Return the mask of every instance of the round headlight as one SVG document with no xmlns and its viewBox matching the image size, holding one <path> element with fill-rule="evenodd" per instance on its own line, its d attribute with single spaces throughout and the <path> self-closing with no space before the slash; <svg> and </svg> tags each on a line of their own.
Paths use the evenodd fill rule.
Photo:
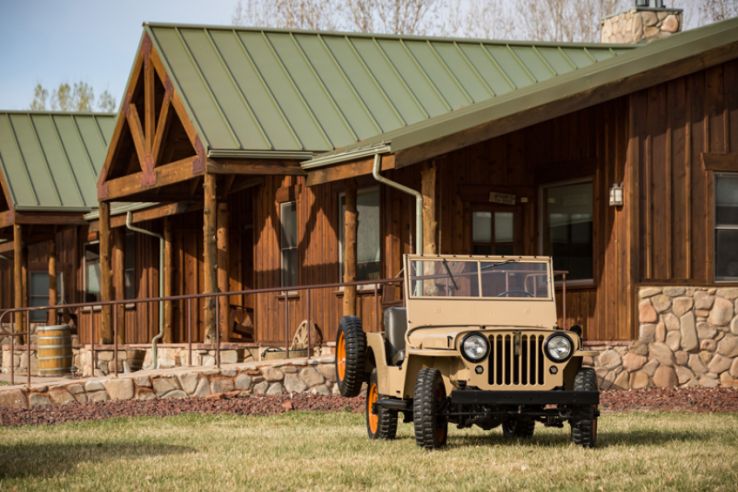
<svg viewBox="0 0 738 492">
<path fill-rule="evenodd" d="M 462 340 L 461 352 L 466 359 L 472 362 L 479 362 L 487 356 L 489 349 L 489 343 L 486 338 L 478 334 L 469 334 Z"/>
<path fill-rule="evenodd" d="M 552 335 L 546 342 L 546 353 L 551 360 L 555 362 L 564 362 L 573 354 L 573 344 L 571 340 L 568 336 L 560 334 L 556 335 Z"/>
</svg>

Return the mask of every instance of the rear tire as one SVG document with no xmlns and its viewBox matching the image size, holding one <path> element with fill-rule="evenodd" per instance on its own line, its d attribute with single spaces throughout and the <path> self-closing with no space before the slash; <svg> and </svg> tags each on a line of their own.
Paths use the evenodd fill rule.
<svg viewBox="0 0 738 492">
<path fill-rule="evenodd" d="M 413 406 L 413 416 L 415 435 L 417 445 L 426 449 L 437 449 L 446 445 L 448 433 L 448 418 L 440 416 L 439 412 L 446 399 L 446 391 L 440 371 L 434 368 L 426 368 L 419 372 L 415 387 Z"/>
<path fill-rule="evenodd" d="M 337 382 L 341 396 L 347 397 L 355 397 L 359 395 L 364 381 L 365 356 L 366 352 L 366 338 L 360 318 L 353 316 L 345 316 L 340 320 L 336 341 L 336 368 Z"/>
<path fill-rule="evenodd" d="M 502 422 L 503 433 L 504 437 L 509 438 L 519 437 L 520 438 L 529 438 L 533 436 L 535 428 L 535 420 L 530 420 L 526 421 L 518 419 L 513 419 Z"/>
<path fill-rule="evenodd" d="M 398 417 L 398 411 L 394 410 L 390 410 L 382 407 L 377 407 L 377 413 L 372 413 L 373 407 L 380 399 L 378 388 L 378 379 L 377 370 L 373 369 L 368 386 L 366 404 L 366 415 L 367 431 L 370 439 L 394 439 L 397 431 Z"/>
<path fill-rule="evenodd" d="M 597 405 L 590 406 L 580 406 L 573 409 L 578 418 L 571 420 L 571 439 L 574 444 L 586 448 L 595 448 L 597 439 Z M 594 369 L 590 368 L 580 368 L 575 377 L 574 391 L 598 391 L 597 377 Z"/>
</svg>

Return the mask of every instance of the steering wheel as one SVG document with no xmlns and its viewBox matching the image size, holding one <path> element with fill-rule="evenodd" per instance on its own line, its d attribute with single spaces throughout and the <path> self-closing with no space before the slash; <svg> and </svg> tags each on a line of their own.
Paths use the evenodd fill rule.
<svg viewBox="0 0 738 492">
<path fill-rule="evenodd" d="M 495 297 L 501 297 L 507 294 L 514 293 L 524 294 L 529 297 L 534 297 L 533 295 L 525 291 L 519 290 L 511 290 L 500 293 Z"/>
</svg>

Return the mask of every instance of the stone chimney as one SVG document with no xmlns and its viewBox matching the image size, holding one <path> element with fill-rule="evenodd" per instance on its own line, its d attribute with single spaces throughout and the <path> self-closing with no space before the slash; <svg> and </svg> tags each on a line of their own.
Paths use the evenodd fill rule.
<svg viewBox="0 0 738 492">
<path fill-rule="evenodd" d="M 664 7 L 664 0 L 635 0 L 633 8 L 606 17 L 601 20 L 601 33 L 600 42 L 605 43 L 630 44 L 642 42 L 650 42 L 656 39 L 662 38 L 681 31 L 683 22 L 683 9 L 669 8 Z"/>
</svg>

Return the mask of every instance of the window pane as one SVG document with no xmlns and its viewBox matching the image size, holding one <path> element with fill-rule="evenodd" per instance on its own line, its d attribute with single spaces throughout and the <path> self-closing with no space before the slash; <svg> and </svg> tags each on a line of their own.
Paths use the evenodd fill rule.
<svg viewBox="0 0 738 492">
<path fill-rule="evenodd" d="M 100 300 L 100 276 L 99 253 L 99 244 L 85 244 L 85 302 L 92 302 Z"/>
<path fill-rule="evenodd" d="M 492 212 L 478 211 L 473 213 L 473 242 L 478 243 L 492 243 Z"/>
<path fill-rule="evenodd" d="M 378 189 L 364 191 L 359 190 L 357 194 L 357 211 L 358 215 L 357 234 L 357 281 L 376 279 L 380 278 L 381 271 L 380 202 L 380 193 Z M 340 280 L 343 281 L 344 269 L 343 259 L 345 258 L 345 195 L 341 197 L 339 222 L 340 232 Z"/>
<path fill-rule="evenodd" d="M 47 296 L 39 296 L 31 297 L 30 302 L 30 307 L 49 306 L 48 287 L 48 278 L 47 281 Z M 33 322 L 45 322 L 47 319 L 47 311 L 32 311 L 29 319 Z"/>
<path fill-rule="evenodd" d="M 30 272 L 30 296 L 42 296 L 46 295 L 48 299 L 49 287 L 49 274 L 46 272 Z"/>
<path fill-rule="evenodd" d="M 135 288 L 135 272 L 131 270 L 131 271 L 127 270 L 124 275 L 125 291 L 125 299 L 133 299 L 136 297 Z"/>
<path fill-rule="evenodd" d="M 285 287 L 296 286 L 298 282 L 297 257 L 297 249 L 282 250 L 282 286 Z"/>
<path fill-rule="evenodd" d="M 738 230 L 716 230 L 716 245 L 715 279 L 723 281 L 730 280 L 734 281 L 738 279 Z"/>
<path fill-rule="evenodd" d="M 296 212 L 296 202 L 292 201 L 292 202 L 281 203 L 281 248 L 284 249 L 294 247 L 297 245 L 297 235 Z"/>
<path fill-rule="evenodd" d="M 547 264 L 543 263 L 517 263 L 481 262 L 482 297 L 502 297 L 506 298 L 531 297 L 548 298 Z"/>
<path fill-rule="evenodd" d="M 593 278 L 593 228 L 592 182 L 548 187 L 543 190 L 544 215 L 543 248 L 543 254 L 553 256 L 554 270 L 563 270 L 570 271 L 566 278 L 572 280 Z"/>
<path fill-rule="evenodd" d="M 469 297 L 479 297 L 478 276 L 478 263 L 474 262 L 438 261 L 412 261 L 411 266 L 411 288 L 414 295 L 419 295 L 439 297 L 452 297 L 456 296 Z"/>
<path fill-rule="evenodd" d="M 719 175 L 716 179 L 716 188 L 715 192 L 716 202 L 716 225 L 721 226 L 731 225 L 738 226 L 738 176 L 730 175 Z"/>
<path fill-rule="evenodd" d="M 495 212 L 495 242 L 500 243 L 511 243 L 514 241 L 513 236 L 513 212 Z"/>
</svg>

